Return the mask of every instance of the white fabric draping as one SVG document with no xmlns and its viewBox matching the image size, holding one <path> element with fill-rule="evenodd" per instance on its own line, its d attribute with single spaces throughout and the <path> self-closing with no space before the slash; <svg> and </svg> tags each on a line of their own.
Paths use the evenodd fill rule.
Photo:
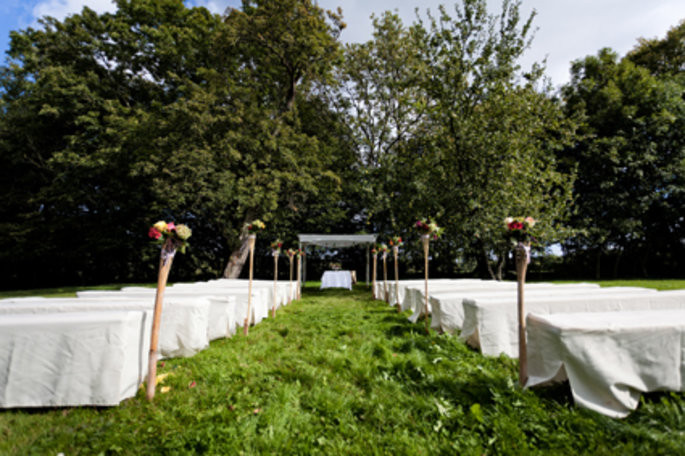
<svg viewBox="0 0 685 456">
<path fill-rule="evenodd" d="M 533 295 L 526 291 L 525 304 L 526 313 L 546 314 L 563 313 L 641 310 L 676 309 L 685 308 L 685 290 L 665 291 L 657 291 L 646 289 L 633 289 L 626 287 L 599 288 L 587 293 L 570 294 L 566 292 L 548 296 Z M 494 356 L 504 353 L 511 357 L 518 357 L 518 321 L 516 297 L 505 298 L 494 298 L 464 299 L 464 321 L 460 339 L 481 350 L 482 354 Z"/>
<path fill-rule="evenodd" d="M 298 234 L 298 240 L 302 246 L 315 245 L 334 248 L 337 247 L 349 247 L 359 245 L 372 244 L 376 242 L 377 235 L 375 234 L 354 235 L 346 234 Z"/>
<path fill-rule="evenodd" d="M 107 406 L 117 405 L 124 399 L 134 396 L 146 375 L 152 313 L 148 311 L 104 311 L 83 313 L 7 314 L 0 316 L 0 408 L 19 407 L 72 406 L 90 405 Z"/>
<path fill-rule="evenodd" d="M 352 289 L 352 283 L 350 271 L 325 271 L 321 278 L 321 289 L 330 288 L 346 288 L 350 290 Z"/>
<path fill-rule="evenodd" d="M 479 283 L 470 285 L 458 291 L 439 288 L 437 292 L 430 295 L 430 302 L 432 309 L 431 327 L 437 330 L 452 334 L 463 326 L 464 314 L 462 301 L 466 298 L 509 298 L 516 295 L 517 282 L 509 282 L 483 281 Z M 534 295 L 548 295 L 559 294 L 566 291 L 570 293 L 586 292 L 600 289 L 597 284 L 569 284 L 533 283 L 526 286 L 528 291 Z"/>
<path fill-rule="evenodd" d="M 657 310 L 653 311 L 635 311 L 556 314 L 549 315 L 529 314 L 527 318 L 528 352 L 528 387 L 567 377 L 576 404 L 612 417 L 624 417 L 637 408 L 641 392 L 662 390 L 685 391 L 685 310 Z"/>
<path fill-rule="evenodd" d="M 189 291 L 186 293 L 165 293 L 165 298 L 181 298 L 185 299 L 200 298 L 206 299 L 210 302 L 208 321 L 207 336 L 210 341 L 221 338 L 230 337 L 235 333 L 235 329 L 236 296 L 223 295 L 219 294 L 207 294 Z M 117 301 L 133 300 L 154 302 L 155 294 L 155 289 L 142 289 L 142 291 L 86 291 L 77 293 L 82 299 L 109 299 Z"/>
<path fill-rule="evenodd" d="M 209 343 L 208 334 L 210 307 L 210 302 L 206 299 L 196 297 L 188 298 L 170 297 L 165 299 L 160 326 L 159 351 L 162 357 L 186 357 L 191 356 L 207 347 Z M 98 298 L 58 298 L 33 301 L 25 300 L 13 303 L 11 299 L 0 302 L 0 318 L 6 315 L 19 314 L 39 314 L 110 311 L 119 310 L 141 310 L 152 311 L 154 307 L 154 300 L 140 299 L 121 297 Z"/>
</svg>

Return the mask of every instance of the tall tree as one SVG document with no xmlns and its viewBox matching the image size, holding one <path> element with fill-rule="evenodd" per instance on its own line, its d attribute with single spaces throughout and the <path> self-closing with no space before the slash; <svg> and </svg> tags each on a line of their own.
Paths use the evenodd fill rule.
<svg viewBox="0 0 685 456">
<path fill-rule="evenodd" d="M 554 152 L 574 139 L 574 123 L 564 118 L 560 105 L 552 96 L 549 86 L 542 80 L 543 68 L 537 64 L 527 71 L 522 70 L 518 62 L 530 44 L 533 15 L 524 20 L 520 16 L 520 2 L 504 1 L 499 16 L 488 15 L 485 1 L 467 0 L 454 7 L 454 18 L 442 6 L 437 17 L 429 15 L 423 57 L 430 71 L 424 83 L 430 106 L 429 115 L 431 134 L 423 150 L 430 158 L 423 206 L 432 208 L 447 228 L 448 242 L 440 243 L 436 252 L 447 271 L 455 271 L 454 258 L 461 257 L 467 265 L 469 258 L 476 259 L 481 274 L 502 278 L 504 261 L 508 251 L 502 221 L 506 215 L 529 215 L 539 220 L 538 231 L 542 245 L 553 243 L 566 234 L 565 222 L 570 214 L 570 193 L 574 173 L 560 172 Z M 492 269 L 491 259 L 498 265 Z"/>
<path fill-rule="evenodd" d="M 270 213 L 286 204 L 293 212 L 298 212 L 310 196 L 318 194 L 320 190 L 337 190 L 338 176 L 329 169 L 334 156 L 321 153 L 316 135 L 305 133 L 299 116 L 297 101 L 310 98 L 315 83 L 328 81 L 339 56 L 338 36 L 344 26 L 340 14 L 323 10 L 310 0 L 243 0 L 242 11 L 231 9 L 225 20 L 228 27 L 221 38 L 221 47 L 229 54 L 240 55 L 240 72 L 235 79 L 246 96 L 242 102 L 253 117 L 246 119 L 242 140 L 235 147 L 243 158 L 245 172 L 240 176 L 240 193 L 236 197 L 236 213 L 241 214 L 245 222 L 258 217 L 270 219 Z M 247 237 L 244 231 L 239 234 L 241 242 L 231 244 L 233 252 L 223 273 L 228 277 L 238 277 L 247 256 Z"/>
<path fill-rule="evenodd" d="M 571 82 L 563 89 L 567 113 L 575 115 L 584 114 L 583 139 L 563 153 L 563 159 L 578 164 L 578 178 L 574 190 L 578 205 L 579 216 L 574 218 L 574 225 L 582 230 L 583 235 L 572 239 L 565 245 L 571 254 L 594 256 L 595 277 L 599 277 L 602 271 L 601 258 L 609 253 L 613 258 L 612 275 L 619 275 L 622 259 L 626 257 L 634 267 L 628 268 L 628 274 L 648 274 L 648 263 L 655 264 L 654 259 L 672 257 L 672 253 L 681 251 L 683 197 L 685 169 L 685 101 L 682 97 L 682 87 L 672 81 L 656 78 L 645 68 L 636 65 L 627 58 L 619 60 L 617 54 L 608 49 L 603 49 L 596 55 L 573 62 Z"/>
</svg>

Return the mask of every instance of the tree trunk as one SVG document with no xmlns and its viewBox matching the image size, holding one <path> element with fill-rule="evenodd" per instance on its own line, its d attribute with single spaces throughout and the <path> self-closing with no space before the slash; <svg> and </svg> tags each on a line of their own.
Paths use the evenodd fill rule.
<svg viewBox="0 0 685 456">
<path fill-rule="evenodd" d="M 601 259 L 602 247 L 600 246 L 597 251 L 596 257 L 595 270 L 595 280 L 600 280 L 601 272 Z"/>
<path fill-rule="evenodd" d="M 613 278 L 615 279 L 618 277 L 619 273 L 619 268 L 621 259 L 623 252 L 623 248 L 619 247 L 614 263 L 613 268 Z"/>
<path fill-rule="evenodd" d="M 642 275 L 642 277 L 647 278 L 649 277 L 649 275 L 647 267 L 647 261 L 649 256 L 650 250 L 649 245 L 648 245 L 644 252 L 644 255 L 641 255 L 640 262 L 640 267 Z"/>
<path fill-rule="evenodd" d="M 482 254 L 482 261 L 483 261 L 489 275 L 490 279 L 495 280 L 496 280 L 496 277 L 491 264 L 489 260 L 487 251 L 485 248 L 484 244 L 481 244 Z"/>
<path fill-rule="evenodd" d="M 244 232 L 240 237 L 241 243 L 240 247 L 236 250 L 232 252 L 230 259 L 224 271 L 223 278 L 235 279 L 239 278 L 243 267 L 247 260 L 249 253 L 248 233 Z"/>
<path fill-rule="evenodd" d="M 223 274 L 223 278 L 235 279 L 239 278 L 243 267 L 247 260 L 249 253 L 249 234 L 245 228 L 243 228 L 240 235 L 240 247 L 232 252 L 229 260 Z M 255 218 L 252 210 L 247 212 L 244 222 L 244 226 Z"/>
<path fill-rule="evenodd" d="M 497 264 L 496 280 L 498 281 L 502 281 L 503 279 L 503 270 L 506 263 L 506 257 L 507 253 L 505 251 L 504 253 L 500 253 L 499 258 Z"/>
</svg>

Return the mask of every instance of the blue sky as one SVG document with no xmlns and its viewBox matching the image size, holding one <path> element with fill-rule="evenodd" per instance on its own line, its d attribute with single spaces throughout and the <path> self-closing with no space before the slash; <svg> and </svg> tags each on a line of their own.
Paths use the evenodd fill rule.
<svg viewBox="0 0 685 456">
<path fill-rule="evenodd" d="M 602 47 L 611 47 L 622 55 L 634 47 L 639 37 L 663 37 L 669 28 L 685 19 L 685 0 L 522 0 L 522 12 L 526 15 L 535 9 L 538 15 L 534 23 L 538 29 L 535 41 L 522 62 L 526 66 L 547 57 L 547 73 L 556 85 L 568 82 L 568 74 L 571 61 L 595 53 Z M 114 11 L 114 4 L 109 0 L 0 0 L 0 51 L 4 54 L 9 45 L 9 32 L 37 25 L 37 18 L 48 14 L 62 20 L 66 15 L 79 12 L 85 5 L 98 12 Z M 342 41 L 355 42 L 369 40 L 372 31 L 369 17 L 373 12 L 377 15 L 386 10 L 396 10 L 405 23 L 413 22 L 415 6 L 420 5 L 423 12 L 427 7 L 434 11 L 439 4 L 454 5 L 454 0 L 317 0 L 322 7 L 330 9 L 342 7 L 345 21 L 348 25 L 342 36 Z M 228 6 L 239 7 L 241 0 L 186 0 L 186 4 L 194 6 L 204 6 L 216 13 L 222 13 Z M 501 0 L 488 0 L 490 10 L 495 13 L 501 5 Z"/>
</svg>

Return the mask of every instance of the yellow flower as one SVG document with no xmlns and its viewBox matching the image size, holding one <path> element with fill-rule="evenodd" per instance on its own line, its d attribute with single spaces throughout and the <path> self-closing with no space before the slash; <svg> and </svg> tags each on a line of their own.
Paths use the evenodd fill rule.
<svg viewBox="0 0 685 456">
<path fill-rule="evenodd" d="M 167 223 L 163 221 L 159 221 L 152 226 L 159 231 L 159 232 L 164 233 L 167 231 Z"/>
<path fill-rule="evenodd" d="M 177 225 L 175 230 L 177 235 L 180 239 L 185 241 L 186 240 L 192 235 L 192 231 L 187 225 L 181 224 Z"/>
</svg>

